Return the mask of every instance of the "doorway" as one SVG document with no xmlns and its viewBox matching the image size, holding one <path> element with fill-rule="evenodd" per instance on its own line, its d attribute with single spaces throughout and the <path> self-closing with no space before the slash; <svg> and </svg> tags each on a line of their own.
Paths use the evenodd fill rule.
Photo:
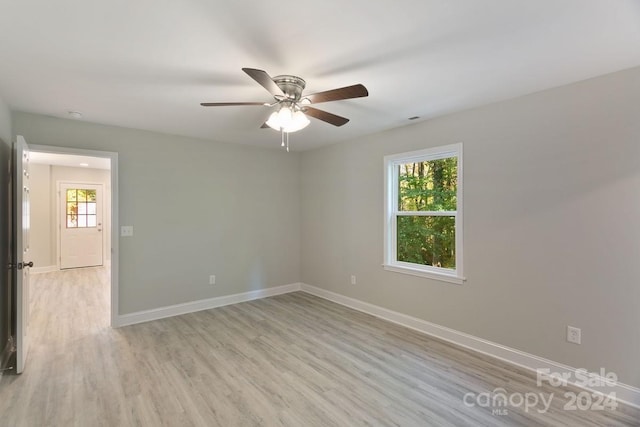
<svg viewBox="0 0 640 427">
<path fill-rule="evenodd" d="M 116 232 L 118 221 L 117 153 L 41 145 L 29 146 L 23 137 L 18 135 L 14 146 L 12 163 L 13 167 L 12 203 L 14 215 L 12 223 L 13 245 L 14 249 L 9 267 L 17 273 L 12 274 L 16 291 L 12 309 L 15 322 L 16 373 L 22 373 L 28 356 L 29 342 L 33 337 L 29 325 L 32 317 L 30 307 L 34 299 L 30 298 L 30 272 L 48 274 L 41 269 L 48 269 L 52 272 L 61 271 L 59 245 L 51 246 L 51 235 L 60 236 L 62 227 L 58 215 L 63 199 L 65 206 L 64 216 L 70 226 L 95 224 L 94 233 L 98 230 L 97 225 L 100 220 L 100 233 L 104 227 L 112 232 L 106 233 L 108 241 L 106 252 L 113 260 L 107 268 L 99 267 L 107 274 L 108 280 L 97 280 L 98 286 L 104 292 L 102 313 L 105 321 L 99 322 L 105 327 L 116 326 L 118 315 L 118 243 Z M 61 173 L 75 183 L 87 180 L 78 176 L 88 171 L 92 164 L 98 165 L 106 162 L 106 177 L 93 188 L 88 184 L 66 188 L 60 185 L 52 186 L 54 182 L 63 181 L 56 174 Z M 106 182 L 109 196 L 104 198 L 109 206 L 98 219 L 97 193 L 101 194 Z M 87 280 L 71 280 L 67 277 L 60 282 L 62 287 L 52 295 L 59 296 L 73 284 Z M 61 313 L 54 311 L 41 322 L 40 332 L 44 332 Z M 73 332 L 81 330 L 83 323 L 77 316 L 72 316 Z M 84 307 L 79 298 L 72 298 L 77 302 L 74 307 Z M 31 246 L 31 237 L 43 240 Z M 54 303 L 46 307 L 54 309 L 62 305 Z M 65 188 L 65 199 L 61 197 L 60 191 Z M 75 271 L 84 269 L 76 268 L 64 271 Z M 52 208 L 53 201 L 57 201 L 56 207 Z M 51 259 L 57 260 L 54 268 Z M 44 291 L 52 287 L 44 287 Z"/>
<path fill-rule="evenodd" d="M 93 274 L 106 280 L 107 291 L 109 295 L 106 310 L 107 326 L 116 326 L 118 310 L 118 249 L 117 226 L 118 198 L 117 153 L 62 147 L 39 145 L 30 145 L 31 225 L 31 257 L 35 259 L 33 273 L 62 273 L 76 271 L 83 277 Z M 37 180 L 45 181 L 46 185 L 38 190 Z M 39 203 L 41 209 L 33 205 Z"/>
</svg>

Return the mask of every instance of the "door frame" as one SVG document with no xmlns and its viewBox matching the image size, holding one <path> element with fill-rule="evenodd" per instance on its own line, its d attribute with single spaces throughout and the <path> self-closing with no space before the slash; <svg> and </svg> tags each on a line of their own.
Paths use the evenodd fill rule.
<svg viewBox="0 0 640 427">
<path fill-rule="evenodd" d="M 118 152 L 101 151 L 77 148 L 29 144 L 30 151 L 47 153 L 64 154 L 106 158 L 110 159 L 111 185 L 111 256 L 110 268 L 111 294 L 110 327 L 118 327 L 119 307 L 119 237 L 118 233 L 119 227 L 119 221 L 118 214 L 119 210 L 118 171 Z"/>
<path fill-rule="evenodd" d="M 77 188 L 81 188 L 82 185 L 87 185 L 100 186 L 102 187 L 101 191 L 103 199 L 101 203 L 101 211 L 102 209 L 101 217 L 103 222 L 102 227 L 104 231 L 105 215 L 104 203 L 105 183 L 103 182 L 96 182 L 72 180 L 56 180 L 56 187 L 57 198 L 56 207 L 57 212 L 56 217 L 56 248 L 57 253 L 56 260 L 56 264 L 57 270 L 61 270 L 62 242 L 62 224 L 63 226 L 62 209 L 63 205 L 62 200 L 62 194 L 61 189 L 62 185 L 68 184 L 77 185 Z M 110 249 L 105 247 L 106 243 L 103 235 L 103 241 L 101 242 L 102 260 L 102 264 L 104 267 L 106 258 L 105 250 Z"/>
</svg>

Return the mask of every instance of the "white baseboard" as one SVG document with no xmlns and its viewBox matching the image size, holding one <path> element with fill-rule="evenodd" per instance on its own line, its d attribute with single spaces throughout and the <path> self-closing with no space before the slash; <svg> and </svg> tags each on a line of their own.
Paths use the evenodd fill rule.
<svg viewBox="0 0 640 427">
<path fill-rule="evenodd" d="M 30 273 L 33 274 L 46 273 L 58 271 L 58 267 L 55 265 L 49 265 L 51 266 L 35 267 L 31 267 L 30 269 Z"/>
<path fill-rule="evenodd" d="M 217 297 L 185 303 L 154 309 L 141 311 L 117 316 L 114 323 L 114 327 L 120 327 L 190 313 L 209 309 L 253 300 L 298 291 L 302 288 L 300 283 L 291 284 L 262 289 L 236 294 Z"/>
<path fill-rule="evenodd" d="M 471 335 L 381 307 L 323 289 L 302 283 L 300 287 L 302 291 L 403 326 L 501 360 L 535 372 L 539 369 L 548 369 L 552 374 L 567 375 L 571 384 L 590 391 L 604 394 L 615 393 L 616 400 L 640 409 L 640 388 L 617 382 L 609 386 L 609 381 L 594 373 L 589 373 L 589 378 L 597 381 L 602 386 L 585 386 L 573 380 L 581 378 L 578 369 L 499 344 Z"/>
</svg>

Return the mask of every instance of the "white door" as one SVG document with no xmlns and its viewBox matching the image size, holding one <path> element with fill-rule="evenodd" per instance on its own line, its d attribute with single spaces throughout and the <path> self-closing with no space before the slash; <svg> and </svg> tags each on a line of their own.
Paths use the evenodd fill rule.
<svg viewBox="0 0 640 427">
<path fill-rule="evenodd" d="M 22 136 L 18 136 L 15 145 L 14 169 L 15 173 L 15 186 L 14 190 L 15 198 L 14 204 L 15 216 L 15 248 L 16 252 L 14 258 L 17 267 L 16 276 L 16 351 L 17 355 L 16 366 L 17 373 L 22 373 L 24 369 L 28 350 L 29 297 L 29 271 L 34 262 L 29 261 L 30 201 L 29 196 L 29 151 L 26 142 Z"/>
<path fill-rule="evenodd" d="M 103 231 L 102 206 L 103 188 L 102 184 L 60 183 L 60 261 L 60 269 L 96 266 L 103 265 Z"/>
</svg>

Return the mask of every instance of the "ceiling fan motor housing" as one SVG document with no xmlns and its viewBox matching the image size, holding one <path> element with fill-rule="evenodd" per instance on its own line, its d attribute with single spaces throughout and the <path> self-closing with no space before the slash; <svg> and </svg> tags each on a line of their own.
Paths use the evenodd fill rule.
<svg viewBox="0 0 640 427">
<path fill-rule="evenodd" d="M 306 85 L 306 81 L 299 77 L 291 75 L 281 75 L 273 77 L 273 80 L 276 84 L 288 97 L 290 99 L 296 102 L 300 100 L 304 89 Z"/>
</svg>

